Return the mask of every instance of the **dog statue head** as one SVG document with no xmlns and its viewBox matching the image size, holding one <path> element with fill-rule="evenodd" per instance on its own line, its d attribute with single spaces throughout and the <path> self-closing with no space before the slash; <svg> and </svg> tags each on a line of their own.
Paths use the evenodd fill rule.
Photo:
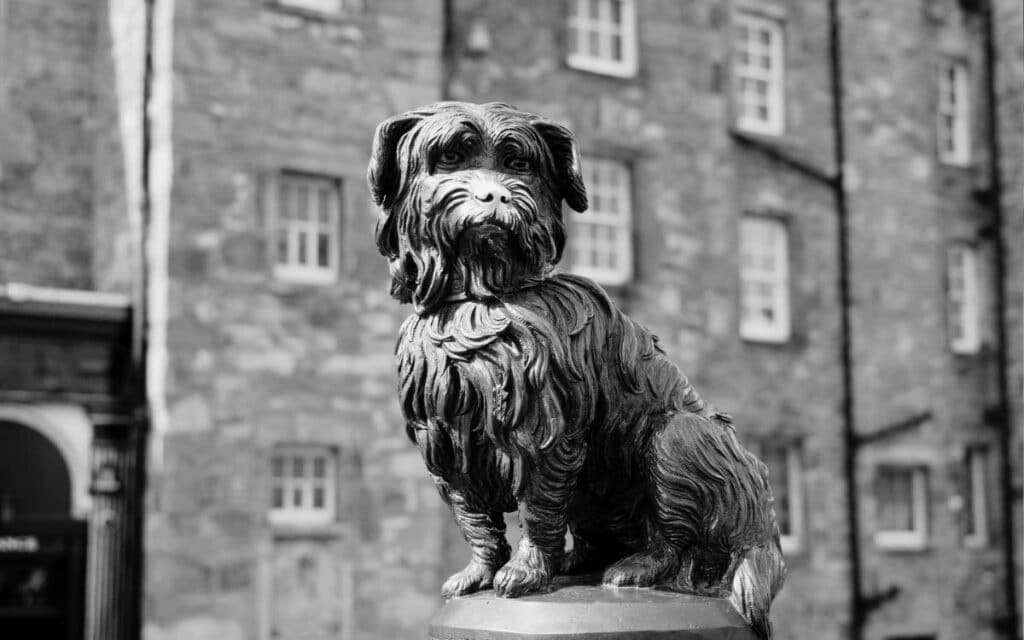
<svg viewBox="0 0 1024 640">
<path fill-rule="evenodd" d="M 392 296 L 404 302 L 412 302 L 417 313 L 428 313 L 447 301 L 465 299 L 488 300 L 543 279 L 561 259 L 565 241 L 562 201 L 578 213 L 587 209 L 587 198 L 580 172 L 579 153 L 572 133 L 565 127 L 501 103 L 481 104 L 440 102 L 390 118 L 377 126 L 368 173 L 371 192 L 380 212 L 376 227 L 377 248 L 389 260 Z"/>
</svg>

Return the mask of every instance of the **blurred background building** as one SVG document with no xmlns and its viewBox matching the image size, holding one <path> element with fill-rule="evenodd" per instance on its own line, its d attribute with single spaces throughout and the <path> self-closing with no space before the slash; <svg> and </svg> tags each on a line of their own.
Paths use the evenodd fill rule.
<svg viewBox="0 0 1024 640">
<path fill-rule="evenodd" d="M 498 2 L 479 0 L 0 0 L 0 635 L 6 637 L 195 639 L 422 638 L 443 578 L 463 564 L 466 551 L 403 428 L 395 397 L 394 342 L 405 309 L 387 296 L 387 271 L 371 240 L 375 213 L 364 180 L 373 127 L 386 117 L 436 100 L 503 101 L 566 123 L 579 137 L 592 210 L 571 217 L 566 267 L 603 283 L 621 307 L 652 329 L 706 397 L 735 414 L 742 441 L 769 464 L 790 572 L 773 612 L 780 640 L 1019 638 L 1024 275 L 1024 11 L 1016 0 L 815 0 L 585 0 Z"/>
</svg>

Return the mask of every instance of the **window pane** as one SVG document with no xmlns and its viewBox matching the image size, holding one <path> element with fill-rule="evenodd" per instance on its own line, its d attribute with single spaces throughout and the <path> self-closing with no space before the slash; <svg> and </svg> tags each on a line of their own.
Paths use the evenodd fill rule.
<svg viewBox="0 0 1024 640">
<path fill-rule="evenodd" d="M 296 259 L 296 263 L 300 265 L 304 265 L 308 264 L 308 254 L 307 249 L 308 233 L 304 230 L 299 230 L 296 234 L 296 246 L 297 252 Z"/>
<path fill-rule="evenodd" d="M 611 35 L 611 50 L 610 54 L 612 59 L 617 61 L 622 60 L 623 56 L 622 51 L 622 39 L 620 35 Z"/>
<path fill-rule="evenodd" d="M 575 26 L 569 26 L 567 30 L 567 50 L 571 53 L 578 53 L 580 49 L 579 42 L 579 29 Z"/>
<path fill-rule="evenodd" d="M 272 476 L 275 478 L 279 478 L 283 477 L 284 473 L 284 461 L 282 457 L 278 456 L 274 456 L 272 459 Z"/>
<path fill-rule="evenodd" d="M 292 477 L 302 479 L 305 475 L 305 462 L 304 458 L 300 457 L 292 457 Z"/>
<path fill-rule="evenodd" d="M 330 236 L 326 233 L 320 233 L 316 235 L 318 239 L 317 254 L 317 265 L 325 268 L 330 266 Z"/>
<path fill-rule="evenodd" d="M 979 506 L 975 503 L 974 496 L 976 490 L 973 471 L 975 451 L 970 451 L 968 454 L 965 472 L 966 478 L 966 485 L 963 494 L 964 505 L 963 509 L 964 519 L 964 533 L 969 536 L 976 535 L 978 531 L 976 512 Z"/>
<path fill-rule="evenodd" d="M 622 0 L 611 0 L 611 20 L 614 24 L 619 25 L 622 23 Z"/>
<path fill-rule="evenodd" d="M 318 190 L 317 205 L 318 203 L 318 218 L 319 222 L 325 224 L 331 221 L 330 209 L 333 199 L 330 189 L 322 188 Z"/>
<path fill-rule="evenodd" d="M 747 125 L 759 133 L 781 133 L 783 99 L 780 73 L 784 63 L 780 53 L 781 25 L 751 15 L 739 14 L 737 30 L 738 36 L 735 43 L 734 75 L 736 81 L 734 98 L 740 126 Z"/>
<path fill-rule="evenodd" d="M 915 530 L 913 503 L 913 470 L 905 470 L 887 469 L 880 473 L 878 483 L 878 526 L 880 531 L 911 531 Z"/>
<path fill-rule="evenodd" d="M 597 57 L 601 57 L 600 44 L 600 34 L 595 31 L 590 31 L 588 34 L 588 43 L 589 41 L 588 52 L 590 56 Z"/>
<path fill-rule="evenodd" d="M 283 225 L 278 230 L 277 248 L 278 262 L 282 264 L 286 264 L 289 263 L 289 233 L 287 228 Z"/>
<path fill-rule="evenodd" d="M 325 504 L 325 490 L 321 487 L 315 487 L 313 491 L 313 508 L 320 509 L 324 508 Z"/>
<path fill-rule="evenodd" d="M 324 478 L 326 474 L 326 458 L 318 456 L 313 459 L 313 478 Z"/>
<path fill-rule="evenodd" d="M 303 499 L 303 492 L 301 488 L 297 487 L 293 489 L 292 494 L 293 501 L 291 506 L 295 508 L 299 508 L 303 507 L 304 500 Z"/>
<path fill-rule="evenodd" d="M 296 185 L 297 198 L 295 216 L 296 219 L 303 220 L 309 220 L 309 187 L 305 185 Z"/>
<path fill-rule="evenodd" d="M 969 542 L 975 546 L 988 544 L 988 482 L 987 478 L 989 461 L 989 449 L 984 446 L 976 446 L 968 449 L 965 473 L 966 478 L 964 494 L 965 534 L 974 538 Z"/>
<path fill-rule="evenodd" d="M 589 5 L 589 17 L 593 20 L 597 21 L 600 17 L 600 8 L 601 0 L 590 0 Z"/>
<path fill-rule="evenodd" d="M 272 499 L 271 506 L 276 509 L 284 507 L 284 492 L 282 487 L 278 486 L 274 486 L 272 489 Z"/>
<path fill-rule="evenodd" d="M 279 186 L 278 199 L 279 214 L 282 220 L 294 219 L 294 204 L 292 198 L 293 194 L 293 190 L 288 182 L 282 180 Z"/>
</svg>

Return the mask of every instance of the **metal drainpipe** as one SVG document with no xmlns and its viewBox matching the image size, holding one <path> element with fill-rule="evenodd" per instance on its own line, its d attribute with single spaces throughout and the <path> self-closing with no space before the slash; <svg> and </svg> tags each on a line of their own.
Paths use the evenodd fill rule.
<svg viewBox="0 0 1024 640">
<path fill-rule="evenodd" d="M 456 35 L 455 18 L 455 0 L 444 0 L 442 10 L 442 18 L 443 22 L 442 31 L 442 77 L 440 91 L 442 100 L 452 100 L 451 85 L 457 69 L 457 49 L 455 39 Z"/>
<path fill-rule="evenodd" d="M 859 505 L 857 489 L 857 440 L 855 426 L 854 387 L 852 349 L 848 204 L 845 189 L 845 139 L 844 132 L 840 24 L 838 0 L 828 0 L 829 31 L 829 60 L 830 64 L 833 140 L 835 173 L 833 181 L 838 231 L 839 288 L 841 326 L 840 331 L 844 464 L 846 488 L 847 536 L 849 558 L 850 608 L 849 639 L 862 640 L 864 621 L 864 597 L 862 592 L 859 514 Z"/>
<path fill-rule="evenodd" d="M 996 287 L 995 303 L 996 321 L 996 351 L 999 403 L 998 423 L 1000 456 L 1001 531 L 1005 561 L 1004 586 L 1007 610 L 1005 630 L 1009 638 L 1021 638 L 1021 632 L 1017 596 L 1013 497 L 1012 492 L 1012 422 L 1008 372 L 1008 350 L 1006 310 L 1006 278 L 1005 231 L 1003 220 L 1000 143 L 998 125 L 996 49 L 994 27 L 993 2 L 983 2 L 984 38 L 985 96 L 987 121 L 988 175 L 988 193 L 994 230 L 993 234 Z"/>
<path fill-rule="evenodd" d="M 129 497 L 134 517 L 130 554 L 135 560 L 132 578 L 133 597 L 128 614 L 128 638 L 141 638 L 143 625 L 142 614 L 145 584 L 144 571 L 145 493 L 147 489 L 147 468 L 149 416 L 147 373 L 149 272 L 148 249 L 151 207 L 150 170 L 152 146 L 152 122 L 150 111 L 153 83 L 154 14 L 156 0 L 144 0 L 144 61 L 142 83 L 141 165 L 140 169 L 141 195 L 137 261 L 133 286 L 132 373 L 131 399 L 134 418 L 131 431 L 131 445 L 135 458 L 134 477 L 129 485 L 134 494 Z"/>
</svg>

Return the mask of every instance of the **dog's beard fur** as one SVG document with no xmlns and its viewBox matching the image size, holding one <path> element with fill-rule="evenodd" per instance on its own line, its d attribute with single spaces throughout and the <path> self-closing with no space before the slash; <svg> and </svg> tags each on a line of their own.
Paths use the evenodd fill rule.
<svg viewBox="0 0 1024 640">
<path fill-rule="evenodd" d="M 564 229 L 560 211 L 551 195 L 537 199 L 527 184 L 513 178 L 504 177 L 500 183 L 511 195 L 509 203 L 496 208 L 483 205 L 474 199 L 469 189 L 469 182 L 477 175 L 473 170 L 440 176 L 423 176 L 413 179 L 406 195 L 398 205 L 399 253 L 392 263 L 392 275 L 401 280 L 411 292 L 411 298 L 418 312 L 429 310 L 446 301 L 462 298 L 486 300 L 527 287 L 546 276 L 560 258 L 564 239 Z"/>
</svg>

